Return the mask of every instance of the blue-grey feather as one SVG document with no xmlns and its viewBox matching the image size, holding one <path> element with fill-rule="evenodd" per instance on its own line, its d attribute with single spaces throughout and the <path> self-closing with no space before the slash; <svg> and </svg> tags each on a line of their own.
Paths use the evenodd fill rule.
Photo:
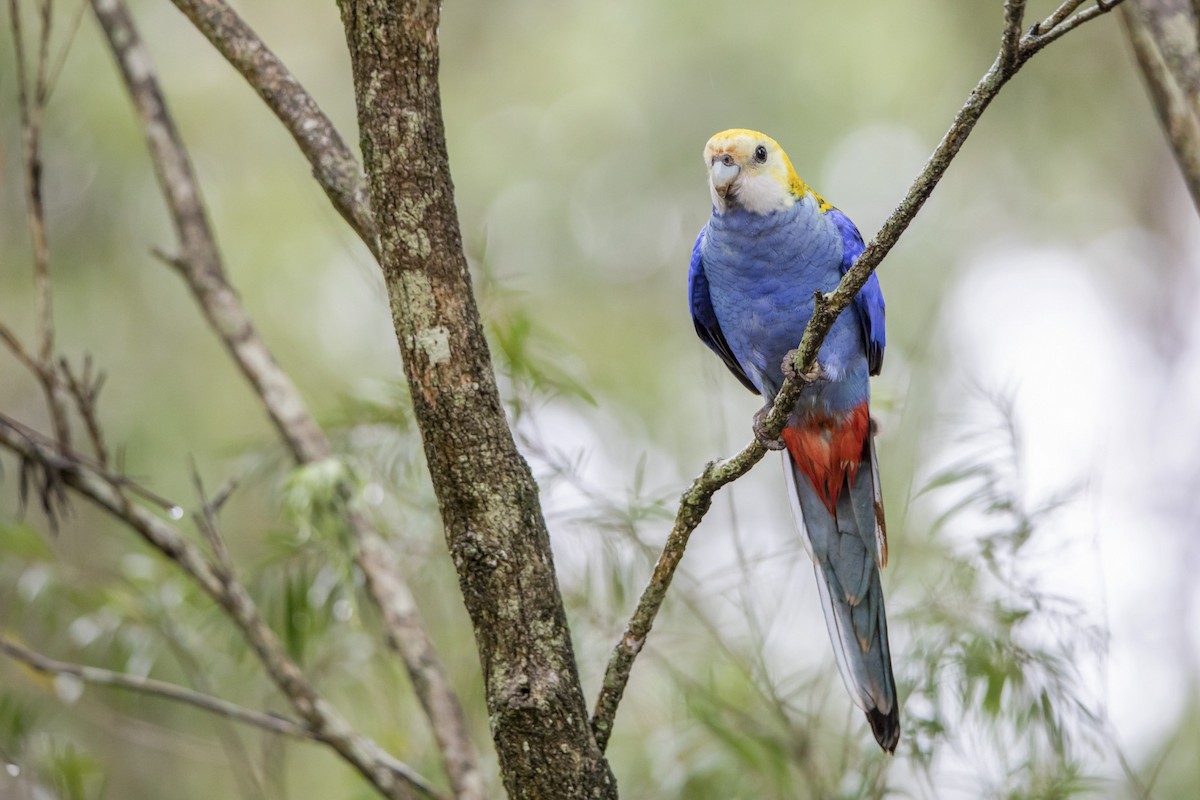
<svg viewBox="0 0 1200 800">
<path fill-rule="evenodd" d="M 872 273 L 854 300 L 854 306 L 860 322 L 866 344 L 870 375 L 880 374 L 886 341 L 885 320 L 885 304 L 881 288 L 876 274 Z M 850 269 L 865 249 L 865 244 L 856 226 L 839 209 L 828 210 L 827 214 L 838 230 L 843 242 L 842 275 Z"/>
<path fill-rule="evenodd" d="M 821 212 L 812 196 L 807 196 L 788 209 L 771 214 L 758 214 L 733 207 L 712 216 L 697 244 L 693 261 L 707 286 L 712 316 L 743 374 L 760 390 L 782 384 L 782 360 L 799 343 L 813 310 L 813 293 L 833 290 L 841 276 L 844 246 L 839 228 L 829 214 Z M 796 410 L 800 413 L 828 413 L 849 411 L 868 398 L 869 365 L 857 308 L 838 317 L 818 354 L 818 362 L 833 379 L 806 392 Z M 693 298 L 693 317 L 697 305 Z"/>
<path fill-rule="evenodd" d="M 851 501 L 844 495 L 839 498 L 836 516 L 830 514 L 807 478 L 785 457 L 792 498 L 797 505 L 805 533 L 805 543 L 814 563 L 825 617 L 844 682 L 859 706 L 868 711 L 875 709 L 889 719 L 897 709 L 896 694 L 886 634 L 886 617 L 879 567 L 869 546 L 865 546 Z M 871 484 L 855 480 L 855 486 Z"/>
<path fill-rule="evenodd" d="M 830 292 L 864 249 L 856 227 L 837 209 L 823 211 L 810 193 L 787 209 L 767 214 L 753 213 L 733 206 L 713 215 L 695 243 L 689 274 L 689 300 L 697 333 L 743 383 L 772 401 L 783 381 L 782 360 L 797 345 L 812 314 L 815 291 Z M 882 526 L 872 443 L 868 434 L 853 485 L 844 484 L 832 515 L 809 481 L 785 453 L 790 494 L 800 522 L 806 548 L 814 563 L 822 606 L 841 675 L 856 703 L 865 710 L 878 742 L 889 752 L 894 750 L 899 736 L 898 702 L 891 667 L 880 573 L 879 537 Z M 869 400 L 869 375 L 879 373 L 885 344 L 883 297 L 873 275 L 845 314 L 839 315 L 818 354 L 818 361 L 830 379 L 807 387 L 794 411 L 793 423 L 800 424 L 809 415 L 826 416 L 850 411 Z"/>
<path fill-rule="evenodd" d="M 708 283 L 701 259 L 701 250 L 704 234 L 703 229 L 694 244 L 690 265 L 688 289 L 690 308 L 696 332 L 703 342 L 718 355 L 730 370 L 746 388 L 758 394 L 759 390 L 749 379 L 734 356 L 717 320 L 711 301 Z"/>
</svg>

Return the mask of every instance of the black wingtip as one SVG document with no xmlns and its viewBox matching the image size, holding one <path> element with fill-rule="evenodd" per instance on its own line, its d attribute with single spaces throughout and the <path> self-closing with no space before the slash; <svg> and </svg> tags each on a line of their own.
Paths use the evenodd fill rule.
<svg viewBox="0 0 1200 800">
<path fill-rule="evenodd" d="M 894 754 L 900 735 L 900 725 L 898 709 L 894 707 L 889 713 L 885 714 L 876 709 L 872 709 L 866 712 L 867 717 L 875 738 L 882 749 L 889 754 Z"/>
</svg>

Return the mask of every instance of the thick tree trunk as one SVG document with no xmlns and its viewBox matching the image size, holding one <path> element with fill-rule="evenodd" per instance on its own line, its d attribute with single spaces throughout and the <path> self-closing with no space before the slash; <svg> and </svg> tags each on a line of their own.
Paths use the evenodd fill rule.
<svg viewBox="0 0 1200 800">
<path fill-rule="evenodd" d="M 493 735 L 506 788 L 512 798 L 616 798 L 615 781 L 592 736 L 552 560 L 549 539 L 532 474 L 516 447 L 504 416 L 463 253 L 446 150 L 438 82 L 438 3 L 340 0 L 352 60 L 362 146 L 395 328 L 449 545 L 474 629 L 483 670 Z"/>
</svg>

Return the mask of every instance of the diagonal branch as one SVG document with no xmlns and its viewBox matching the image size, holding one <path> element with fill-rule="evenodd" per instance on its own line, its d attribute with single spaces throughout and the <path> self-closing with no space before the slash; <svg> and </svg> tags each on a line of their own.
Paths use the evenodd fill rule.
<svg viewBox="0 0 1200 800">
<path fill-rule="evenodd" d="M 172 0 L 175 5 L 242 76 L 286 128 L 312 167 L 314 176 L 334 206 L 378 259 L 378 241 L 370 208 L 368 188 L 359 163 L 331 121 L 304 87 L 240 16 L 222 0 Z"/>
<path fill-rule="evenodd" d="M 1166 135 L 1196 208 L 1200 212 L 1200 0 L 1189 3 L 1185 0 L 1134 0 L 1124 6 L 1121 15 L 1159 121 Z"/>
<path fill-rule="evenodd" d="M 839 314 L 849 305 L 870 276 L 906 230 L 945 173 L 983 113 L 1011 77 L 1041 48 L 1071 29 L 1115 7 L 1122 0 L 1112 0 L 1069 16 L 1081 3 L 1069 0 L 1050 18 L 1057 21 L 1052 28 L 1044 24 L 1039 32 L 1030 31 L 1021 37 L 1010 67 L 1005 66 L 1004 52 L 1012 24 L 1010 9 L 1015 3 L 1006 4 L 1006 33 L 1000 54 L 969 95 L 948 130 L 903 199 L 832 293 L 816 293 L 814 311 L 794 358 L 797 374 L 806 375 L 812 370 L 818 350 Z M 729 459 L 709 463 L 682 496 L 673 527 L 627 627 L 611 655 L 592 716 L 593 731 L 602 750 L 607 745 L 614 719 L 634 662 L 644 644 L 691 535 L 709 509 L 714 494 L 725 485 L 741 477 L 763 458 L 767 450 L 756 440 Z M 786 379 L 763 426 L 766 437 L 778 436 L 802 392 L 802 380 Z"/>
<path fill-rule="evenodd" d="M 212 564 L 177 528 L 133 502 L 102 473 L 79 461 L 69 461 L 38 438 L 27 436 L 0 416 L 0 444 L 25 460 L 55 472 L 55 478 L 131 528 L 148 544 L 183 570 L 234 622 L 272 680 L 317 739 L 329 745 L 386 797 L 407 800 L 415 790 L 428 797 L 439 796 L 422 777 L 406 766 L 397 771 L 397 762 L 372 740 L 357 733 L 335 708 L 317 693 L 261 615 L 249 592 L 225 570 Z"/>
<path fill-rule="evenodd" d="M 1042 30 L 1050 30 L 1059 26 L 1073 13 L 1082 5 L 1087 1 L 1085 0 L 1066 0 L 1056 8 L 1054 12 L 1043 21 L 1034 25 L 1034 32 L 1038 32 Z"/>
<path fill-rule="evenodd" d="M 33 354 L 29 351 L 13 331 L 0 320 L 0 339 L 18 361 L 32 374 L 36 377 L 40 375 L 40 366 Z"/>
<path fill-rule="evenodd" d="M 329 456 L 328 444 L 301 402 L 298 390 L 269 352 L 232 286 L 228 281 L 192 168 L 157 81 L 150 57 L 122 0 L 92 0 L 92 5 L 129 90 L 142 125 L 158 180 L 166 199 L 181 251 L 175 262 L 216 333 L 264 402 L 276 428 L 298 461 L 318 460 Z"/>
<path fill-rule="evenodd" d="M 121 0 L 91 0 L 141 120 L 154 166 L 178 235 L 180 255 L 167 261 L 184 277 L 207 320 L 254 389 L 297 464 L 311 464 L 332 456 L 332 445 L 311 414 L 294 383 L 275 360 L 228 281 L 188 156 L 170 115 L 149 56 Z M 366 577 L 368 592 L 381 611 L 389 645 L 399 652 L 434 733 L 449 780 L 458 797 L 474 800 L 483 796 L 483 779 L 462 708 L 422 621 L 410 590 L 403 580 L 395 554 L 363 513 L 346 503 L 345 515 L 355 546 L 354 558 Z M 341 488 L 347 496 L 353 491 L 348 483 Z"/>
<path fill-rule="evenodd" d="M 6 637 L 0 636 L 0 652 L 41 674 L 71 676 L 89 684 L 121 689 L 182 703 L 233 721 L 259 728 L 267 732 L 300 740 L 330 744 L 320 733 L 298 721 L 278 714 L 248 709 L 221 698 L 193 690 L 171 683 L 90 666 L 58 661 L 26 648 Z M 381 757 L 389 769 L 399 774 L 408 774 L 413 781 L 423 780 L 409 767 L 385 754 Z M 437 797 L 428 786 L 424 791 L 431 797 Z"/>
<path fill-rule="evenodd" d="M 166 699 L 187 705 L 276 734 L 304 740 L 320 741 L 319 737 L 302 723 L 284 716 L 248 709 L 221 698 L 167 682 L 90 666 L 68 663 L 52 659 L 27 648 L 6 637 L 0 636 L 0 652 L 42 674 L 73 676 L 88 684 L 117 688 Z"/>
<path fill-rule="evenodd" d="M 56 470 L 81 465 L 103 476 L 110 485 L 122 491 L 129 491 L 168 513 L 175 520 L 182 516 L 182 509 L 143 485 L 125 476 L 114 474 L 108 470 L 107 463 L 98 459 L 94 460 L 81 453 L 50 438 L 0 412 L 0 425 L 36 445 L 44 452 L 55 451 L 59 457 L 52 462 L 43 459 L 43 464 L 48 464 Z M 0 335 L 5 331 L 0 325 Z"/>
<path fill-rule="evenodd" d="M 1096 0 L 1096 4 L 1072 15 L 1067 9 L 1073 10 L 1082 4 L 1073 0 L 1068 0 L 1046 21 L 1033 27 L 1022 39 L 1022 61 L 1028 58 L 1048 44 L 1058 39 L 1087 22 L 1107 13 L 1124 1 L 1122 0 Z"/>
</svg>

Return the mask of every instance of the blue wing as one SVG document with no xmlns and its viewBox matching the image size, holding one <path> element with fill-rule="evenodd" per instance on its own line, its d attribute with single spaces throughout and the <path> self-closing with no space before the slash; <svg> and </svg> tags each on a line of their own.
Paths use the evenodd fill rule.
<svg viewBox="0 0 1200 800">
<path fill-rule="evenodd" d="M 854 307 L 861 325 L 866 345 L 870 375 L 880 374 L 886 342 L 885 323 L 885 304 L 881 288 L 876 275 L 872 273 L 854 300 Z M 841 274 L 845 274 L 865 249 L 863 240 L 855 225 L 842 212 L 835 208 L 827 212 L 841 234 L 844 248 Z"/>
<path fill-rule="evenodd" d="M 708 281 L 704 272 L 701 254 L 701 247 L 704 237 L 703 229 L 695 242 L 691 258 L 688 280 L 689 303 L 695 329 L 700 339 L 719 356 L 726 365 L 748 390 L 758 395 L 759 391 L 752 383 L 736 359 L 721 329 L 712 305 Z"/>
</svg>

